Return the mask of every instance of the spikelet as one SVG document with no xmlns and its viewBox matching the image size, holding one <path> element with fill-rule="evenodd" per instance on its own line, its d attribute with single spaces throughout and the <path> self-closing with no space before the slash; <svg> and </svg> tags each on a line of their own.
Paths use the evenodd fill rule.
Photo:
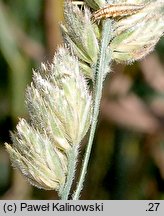
<svg viewBox="0 0 164 216">
<path fill-rule="evenodd" d="M 81 61 L 81 67 L 86 77 L 93 78 L 93 76 L 92 72 L 90 68 L 93 64 L 95 64 L 98 58 L 99 46 L 97 36 L 98 32 L 97 31 L 97 26 L 92 23 L 91 18 L 91 14 L 89 10 L 85 7 L 84 6 L 84 11 L 80 10 L 77 6 L 73 5 L 69 2 L 66 1 L 65 6 L 65 25 L 61 25 L 63 34 L 66 41 L 70 45 L 74 52 L 79 58 Z M 89 63 L 89 68 L 88 66 Z"/>
<path fill-rule="evenodd" d="M 17 131 L 12 135 L 13 146 L 6 144 L 7 151 L 9 152 L 13 166 L 18 168 L 29 181 L 32 184 L 40 188 L 49 190 L 54 189 L 58 191 L 62 190 L 65 184 L 67 176 L 69 162 L 68 157 L 74 147 L 78 147 L 82 139 L 89 128 L 91 116 L 91 97 L 88 91 L 86 82 L 80 71 L 78 61 L 76 57 L 69 54 L 69 50 L 61 46 L 56 53 L 52 64 L 47 66 L 43 63 L 39 72 L 34 72 L 32 85 L 27 88 L 26 99 L 31 121 L 29 125 L 26 120 L 21 119 L 17 127 Z"/>
<path fill-rule="evenodd" d="M 121 19 L 113 24 L 113 40 L 111 41 L 110 48 L 112 51 L 112 58 L 117 61 L 120 62 L 130 63 L 136 60 L 141 59 L 153 50 L 156 44 L 160 38 L 163 34 L 164 30 L 164 1 L 158 0 L 145 5 L 145 6 L 142 10 L 135 14 Z"/>
</svg>

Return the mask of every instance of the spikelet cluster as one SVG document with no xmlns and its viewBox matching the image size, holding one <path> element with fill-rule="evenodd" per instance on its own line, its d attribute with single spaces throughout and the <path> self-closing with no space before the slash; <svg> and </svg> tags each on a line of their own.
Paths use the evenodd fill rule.
<svg viewBox="0 0 164 216">
<path fill-rule="evenodd" d="M 112 54 L 112 59 L 118 62 L 125 63 L 130 63 L 137 60 L 141 59 L 151 52 L 154 48 L 156 44 L 159 40 L 162 35 L 163 37 L 164 27 L 164 0 L 117 0 L 113 1 L 97 0 L 84 0 L 90 7 L 94 9 L 93 16 L 93 20 L 98 16 L 96 11 L 100 9 L 101 13 L 103 13 L 103 8 L 112 4 L 111 12 L 109 15 L 110 18 L 113 19 L 112 32 L 112 39 L 109 45 L 109 49 L 111 50 Z M 103 19 L 108 17 L 108 14 L 100 14 L 100 17 Z M 97 23 L 100 30 L 100 36 L 101 34 L 101 24 L 100 26 L 101 18 Z M 128 14 L 128 8 L 132 8 L 131 9 Z M 133 11 L 133 5 L 134 7 L 134 14 Z M 138 10 L 135 9 L 138 8 Z"/>
<path fill-rule="evenodd" d="M 129 63 L 141 59 L 153 50 L 156 44 L 159 40 L 162 35 L 163 37 L 164 27 L 164 1 L 158 0 L 156 1 L 146 1 L 141 3 L 145 3 L 145 7 L 137 13 L 133 15 L 124 18 L 120 20 L 115 22 L 113 26 L 113 39 L 110 45 L 110 47 L 113 53 L 112 58 L 119 62 L 124 62 Z M 140 3 L 142 1 L 136 1 L 136 3 Z"/>
<path fill-rule="evenodd" d="M 100 45 L 102 34 L 102 29 L 101 20 L 93 23 L 92 17 L 92 13 L 110 3 L 115 4 L 146 4 L 143 8 L 135 13 L 127 14 L 120 19 L 117 17 L 109 17 L 113 20 L 112 24 L 111 39 L 108 47 L 106 50 L 106 59 L 110 59 L 122 62 L 128 63 L 142 58 L 154 49 L 155 45 L 163 34 L 164 30 L 164 0 L 118 0 L 114 1 L 98 0 L 85 0 L 86 4 L 92 9 L 90 10 L 85 5 L 82 11 L 70 2 L 66 1 L 65 6 L 65 24 L 62 25 L 62 30 L 64 37 L 70 48 L 63 47 L 59 48 L 51 65 L 42 65 L 39 71 L 33 73 L 33 81 L 30 87 L 27 87 L 26 100 L 30 116 L 30 123 L 23 119 L 18 123 L 16 132 L 11 134 L 13 145 L 6 144 L 7 151 L 9 152 L 13 165 L 21 171 L 34 186 L 45 189 L 55 189 L 60 193 L 65 186 L 69 167 L 69 156 L 74 147 L 78 148 L 79 144 L 90 126 L 92 109 L 92 101 L 84 75 L 88 78 L 95 80 L 95 68 L 99 61 Z M 104 71 L 104 78 L 108 70 L 107 62 Z M 115 10 L 120 10 L 118 5 Z"/>
<path fill-rule="evenodd" d="M 89 93 L 85 79 L 81 74 L 79 64 L 77 58 L 71 54 L 67 48 L 61 47 L 56 53 L 52 64 L 47 66 L 42 64 L 41 69 L 33 74 L 33 81 L 30 87 L 27 88 L 26 99 L 27 104 L 30 115 L 30 123 L 23 119 L 18 123 L 16 132 L 12 134 L 13 146 L 6 144 L 7 151 L 9 152 L 13 166 L 18 168 L 29 181 L 32 184 L 40 188 L 49 190 L 54 189 L 58 191 L 62 190 L 66 181 L 68 169 L 68 156 L 75 145 L 77 148 L 89 128 L 91 116 L 91 97 Z"/>
</svg>

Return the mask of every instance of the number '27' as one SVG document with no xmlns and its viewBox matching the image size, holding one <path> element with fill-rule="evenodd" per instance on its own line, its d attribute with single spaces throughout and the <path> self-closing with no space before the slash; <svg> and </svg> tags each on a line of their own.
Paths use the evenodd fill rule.
<svg viewBox="0 0 164 216">
<path fill-rule="evenodd" d="M 161 203 L 148 203 L 149 209 L 148 207 L 147 211 L 157 211 L 160 204 Z"/>
</svg>

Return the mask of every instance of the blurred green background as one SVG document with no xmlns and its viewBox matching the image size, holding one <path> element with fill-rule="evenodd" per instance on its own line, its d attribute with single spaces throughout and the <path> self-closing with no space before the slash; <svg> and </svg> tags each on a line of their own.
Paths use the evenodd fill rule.
<svg viewBox="0 0 164 216">
<path fill-rule="evenodd" d="M 105 81 L 99 119 L 86 180 L 82 194 L 81 199 L 164 199 L 164 88 L 164 38 L 162 38 L 157 45 L 155 51 L 141 61 L 132 65 L 127 66 L 113 63 L 111 72 Z M 0 0 L 0 199 L 58 199 L 57 194 L 53 191 L 48 191 L 40 190 L 29 185 L 19 173 L 11 167 L 8 155 L 4 147 L 5 142 L 11 142 L 9 132 L 15 129 L 19 117 L 28 118 L 24 100 L 25 87 L 31 82 L 32 72 L 32 68 L 38 69 L 42 60 L 43 62 L 52 61 L 53 55 L 58 45 L 62 43 L 61 35 L 58 23 L 63 21 L 63 0 L 56 1 L 54 0 Z M 87 135 L 82 144 L 79 159 L 79 164 L 77 170 L 77 179 L 79 174 L 80 165 L 87 141 Z"/>
</svg>

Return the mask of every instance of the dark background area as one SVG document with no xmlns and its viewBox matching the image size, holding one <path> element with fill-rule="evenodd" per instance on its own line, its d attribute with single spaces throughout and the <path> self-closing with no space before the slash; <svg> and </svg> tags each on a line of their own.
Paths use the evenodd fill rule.
<svg viewBox="0 0 164 216">
<path fill-rule="evenodd" d="M 113 63 L 111 72 L 105 81 L 99 119 L 86 180 L 81 198 L 88 199 L 164 199 L 164 38 L 162 38 L 157 45 L 155 51 L 142 60 L 129 66 Z M 4 147 L 5 142 L 11 142 L 10 139 L 9 131 L 14 130 L 20 117 L 28 118 L 28 114 L 25 106 L 24 95 L 26 86 L 31 82 L 32 72 L 32 68 L 38 69 L 41 62 L 52 61 L 53 55 L 58 45 L 62 43 L 58 22 L 63 21 L 63 1 L 45 0 L 0 0 L 0 199 L 58 199 L 56 192 L 40 190 L 29 185 L 22 175 L 11 167 L 8 155 Z M 80 162 L 87 143 L 87 135 L 82 144 L 79 159 L 79 165 L 77 169 L 77 177 L 80 167 Z"/>
</svg>

